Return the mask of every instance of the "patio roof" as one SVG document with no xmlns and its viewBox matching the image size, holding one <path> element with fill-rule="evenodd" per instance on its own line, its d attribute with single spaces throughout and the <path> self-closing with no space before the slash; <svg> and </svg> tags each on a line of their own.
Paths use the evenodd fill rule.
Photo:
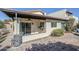
<svg viewBox="0 0 79 59">
<path fill-rule="evenodd" d="M 67 21 L 69 19 L 63 19 L 51 16 L 41 15 L 30 13 L 26 12 L 26 13 L 21 11 L 17 11 L 8 9 L 0 8 L 0 12 L 1 11 L 7 15 L 8 16 L 12 18 L 16 16 L 16 12 L 17 13 L 17 17 L 22 18 L 27 18 L 40 19 L 45 19 L 43 20 L 47 19 L 58 20 Z"/>
</svg>

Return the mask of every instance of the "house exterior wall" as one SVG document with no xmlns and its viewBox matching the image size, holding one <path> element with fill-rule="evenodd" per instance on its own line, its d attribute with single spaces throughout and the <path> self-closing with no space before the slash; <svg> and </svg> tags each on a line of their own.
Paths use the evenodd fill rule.
<svg viewBox="0 0 79 59">
<path fill-rule="evenodd" d="M 45 32 L 45 27 L 44 30 L 41 30 L 39 27 L 41 22 L 44 22 L 45 24 L 45 20 L 38 20 L 32 19 L 31 30 L 31 34 L 39 33 L 44 32 Z"/>
<path fill-rule="evenodd" d="M 16 19 L 13 24 L 14 26 L 14 34 L 21 34 L 21 30 L 20 32 L 21 28 L 20 26 L 22 26 L 20 24 L 21 22 L 26 23 L 31 23 L 31 34 L 42 33 L 40 32 L 45 32 L 46 29 L 44 27 L 44 30 L 39 29 L 38 27 L 39 27 L 41 22 L 44 22 L 45 24 L 45 20 L 32 19 L 28 20 L 29 19 L 24 19 L 26 20 L 22 19 L 25 21 L 21 21 L 17 22 Z M 20 19 L 19 18 L 19 20 L 20 20 Z M 45 26 L 45 25 L 44 24 L 44 26 Z"/>
<path fill-rule="evenodd" d="M 28 23 L 27 22 L 31 23 L 31 34 L 34 34 L 39 32 L 40 30 L 38 28 L 39 25 L 42 20 L 40 21 L 37 19 L 30 19 L 28 22 L 28 18 L 17 18 L 21 21 L 19 22 L 23 22 Z M 21 34 L 20 31 L 20 23 L 17 23 L 16 19 L 13 24 L 14 28 L 14 34 Z M 44 13 L 40 11 L 30 11 L 31 13 L 40 15 L 44 15 Z M 23 21 L 23 20 L 24 20 L 25 21 Z M 43 20 L 43 22 L 44 22 L 44 21 Z"/>
<path fill-rule="evenodd" d="M 34 20 L 32 21 L 31 30 L 31 34 L 38 33 L 38 31 L 39 21 L 38 20 Z"/>
<path fill-rule="evenodd" d="M 24 36 L 22 38 L 24 43 L 25 42 L 33 40 L 37 40 L 37 39 L 45 37 L 50 35 L 50 31 L 51 29 L 50 24 L 51 26 L 50 22 L 46 22 L 45 24 L 46 28 L 46 32 L 42 33 L 40 33 L 32 35 Z"/>
<path fill-rule="evenodd" d="M 40 21 L 36 20 L 38 21 L 31 21 L 35 23 L 33 25 L 32 23 L 31 30 L 32 28 L 31 32 L 32 30 L 31 34 L 26 36 L 25 34 L 22 38 L 23 43 L 24 42 L 36 39 L 42 38 L 48 36 L 49 33 L 50 35 L 49 29 L 50 31 L 49 27 L 52 28 L 50 27 L 51 23 L 50 22 Z M 14 24 L 14 33 L 13 31 L 14 35 L 17 34 L 21 34 L 20 31 L 20 23 L 19 23 L 16 21 L 15 20 L 13 26 Z M 39 31 L 38 27 L 40 22 L 45 22 L 45 26 L 44 24 L 46 32 L 39 33 Z"/>
<path fill-rule="evenodd" d="M 50 35 L 51 35 L 51 33 L 54 29 L 61 28 L 63 28 L 61 26 L 62 24 L 61 23 L 63 22 L 59 21 L 61 22 L 56 21 L 57 23 L 57 27 L 53 27 L 52 29 L 51 25 L 51 21 L 46 21 L 45 25 L 46 29 L 46 32 L 42 33 L 40 33 L 32 35 L 24 36 L 22 38 L 24 43 L 25 42 L 33 40 L 36 40 L 40 38 L 46 37 Z"/>
<path fill-rule="evenodd" d="M 53 20 L 48 20 L 44 21 L 34 20 L 32 19 L 31 23 L 32 21 L 31 25 L 32 23 L 31 30 L 31 34 L 26 36 L 27 35 L 22 36 L 22 41 L 24 42 L 33 40 L 45 37 L 51 35 L 51 33 L 53 30 L 58 28 L 59 29 L 60 28 L 61 30 L 63 21 L 59 21 L 55 20 L 57 21 Z M 14 34 L 21 34 L 20 31 L 20 23 L 19 23 L 16 21 L 14 21 Z M 38 27 L 40 22 L 45 22 L 45 26 L 44 24 L 45 28 L 45 30 L 47 31 L 39 33 L 39 31 Z M 51 27 L 51 23 L 53 22 L 57 22 L 57 27 Z"/>
<path fill-rule="evenodd" d="M 59 30 L 59 28 L 62 29 L 62 23 L 64 23 L 64 21 L 52 20 L 51 20 L 47 22 L 51 23 L 50 24 L 50 25 L 46 24 L 48 25 L 46 26 L 50 26 L 51 31 L 58 28 Z M 57 26 L 55 27 L 51 27 L 51 25 L 52 22 L 56 22 L 57 24 Z M 47 29 L 49 29 L 48 27 Z"/>
<path fill-rule="evenodd" d="M 54 29 L 58 29 L 59 28 L 61 29 L 62 28 L 62 23 L 63 21 L 60 21 L 60 20 L 58 21 L 58 20 L 53 20 L 53 19 L 52 20 L 46 19 L 44 27 L 45 26 L 45 29 L 46 31 L 41 33 L 38 33 L 40 30 L 38 29 L 38 27 L 41 21 L 40 20 L 33 20 L 33 19 L 31 19 L 31 24 L 32 26 L 31 26 L 31 34 L 30 35 L 24 35 L 24 36 L 22 36 L 22 42 L 27 42 L 27 41 L 36 40 L 40 38 L 43 38 L 43 37 L 49 36 Z M 15 34 L 21 34 L 19 33 L 20 32 L 20 24 L 16 22 L 16 21 L 14 22 L 15 24 L 14 24 L 14 27 L 15 27 L 14 32 Z M 57 26 L 56 27 L 51 27 L 51 22 L 57 22 Z M 40 14 L 43 15 L 42 13 L 39 12 L 34 12 L 33 14 Z M 58 14 L 60 15 L 61 12 L 58 13 L 56 13 L 56 16 Z M 53 14 L 51 14 L 49 16 L 52 16 Z M 64 18 L 66 18 L 66 16 L 64 15 Z M 62 14 L 63 15 L 63 14 Z M 61 16 L 60 16 L 61 17 Z M 62 16 L 63 17 L 63 16 Z M 27 19 L 28 20 L 28 19 Z M 24 21 L 25 22 L 25 21 Z"/>
</svg>

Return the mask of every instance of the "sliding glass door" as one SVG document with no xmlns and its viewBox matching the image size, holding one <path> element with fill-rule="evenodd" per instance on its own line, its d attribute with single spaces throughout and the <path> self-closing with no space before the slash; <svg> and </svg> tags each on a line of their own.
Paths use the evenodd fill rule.
<svg viewBox="0 0 79 59">
<path fill-rule="evenodd" d="M 20 30 L 23 35 L 27 34 L 25 35 L 30 34 L 31 34 L 31 23 L 20 23 L 20 29 L 22 30 Z"/>
</svg>

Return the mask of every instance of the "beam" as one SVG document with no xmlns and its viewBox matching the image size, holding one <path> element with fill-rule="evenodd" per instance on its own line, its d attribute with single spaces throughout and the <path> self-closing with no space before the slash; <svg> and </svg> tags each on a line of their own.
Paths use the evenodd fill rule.
<svg viewBox="0 0 79 59">
<path fill-rule="evenodd" d="M 15 21 L 16 19 L 18 24 L 17 12 L 15 14 Z"/>
</svg>

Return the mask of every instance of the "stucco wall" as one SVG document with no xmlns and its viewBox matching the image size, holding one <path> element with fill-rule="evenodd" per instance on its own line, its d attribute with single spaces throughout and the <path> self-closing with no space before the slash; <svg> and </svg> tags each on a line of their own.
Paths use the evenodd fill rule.
<svg viewBox="0 0 79 59">
<path fill-rule="evenodd" d="M 33 40 L 37 40 L 37 39 L 45 37 L 50 35 L 53 30 L 59 28 L 61 28 L 61 22 L 59 22 L 57 23 L 57 27 L 52 28 L 51 26 L 51 22 L 49 21 L 48 20 L 45 24 L 46 28 L 46 32 L 44 33 L 40 33 L 32 35 L 24 36 L 22 37 L 23 41 L 24 42 Z"/>
<path fill-rule="evenodd" d="M 24 42 L 33 40 L 45 37 L 50 35 L 51 25 L 50 27 L 51 23 L 50 22 L 46 22 L 45 27 L 46 25 L 46 32 L 45 33 L 41 33 L 32 35 L 24 36 L 22 37 L 23 41 Z"/>
<path fill-rule="evenodd" d="M 50 35 L 53 30 L 58 28 L 62 28 L 61 25 L 61 21 L 56 21 L 54 21 L 58 23 L 57 24 L 57 27 L 51 27 L 51 22 L 54 22 L 53 19 L 52 21 L 46 21 L 45 24 L 46 32 L 44 33 L 35 33 L 30 35 L 24 36 L 22 38 L 23 40 L 22 41 L 24 42 L 33 40 L 45 37 Z M 19 30 L 20 32 L 20 30 L 19 26 L 20 28 L 20 24 L 15 21 L 14 20 L 14 25 L 15 29 L 14 30 L 14 34 L 20 34 Z M 34 28 L 33 27 L 33 29 L 34 29 Z"/>
<path fill-rule="evenodd" d="M 40 22 L 44 22 L 45 24 L 45 20 L 33 19 L 32 18 L 29 22 L 29 19 L 28 22 L 26 18 L 25 20 L 27 21 L 22 21 L 22 20 L 19 22 L 18 22 L 15 20 L 13 24 L 14 26 L 14 34 L 19 34 L 20 32 L 20 28 L 21 30 L 20 26 L 20 22 L 27 23 L 31 23 L 31 33 L 40 32 L 42 31 L 38 28 L 40 26 Z M 24 19 L 23 18 L 23 20 L 24 20 Z"/>
</svg>

